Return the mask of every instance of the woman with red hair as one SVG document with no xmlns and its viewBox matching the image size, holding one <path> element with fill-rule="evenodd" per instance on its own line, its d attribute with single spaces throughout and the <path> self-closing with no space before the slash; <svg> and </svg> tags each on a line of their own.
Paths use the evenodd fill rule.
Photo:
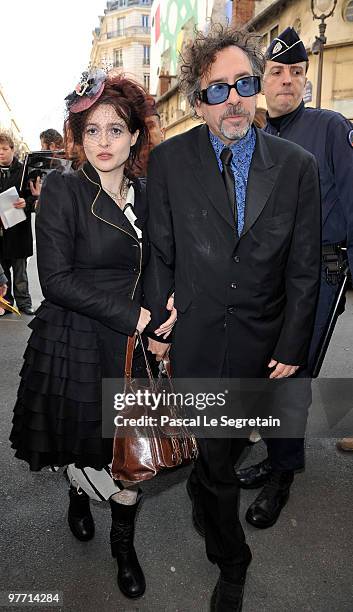
<svg viewBox="0 0 353 612">
<path fill-rule="evenodd" d="M 125 596 L 132 598 L 140 597 L 145 592 L 145 580 L 133 543 L 135 515 L 141 498 L 140 489 L 112 479 L 109 467 L 112 457 L 112 439 L 102 437 L 101 378 L 123 378 L 127 340 L 136 330 L 141 333 L 150 321 L 150 312 L 141 306 L 141 278 L 148 255 L 148 245 L 144 228 L 147 214 L 144 180 L 136 179 L 134 173 L 145 138 L 146 93 L 138 84 L 129 79 L 98 70 L 85 74 L 76 89 L 67 99 L 68 113 L 65 128 L 66 144 L 79 157 L 80 169 L 69 173 L 52 172 L 43 184 L 36 221 L 38 269 L 44 300 L 30 325 L 32 333 L 28 343 L 14 415 L 11 439 L 17 457 L 28 462 L 31 470 L 37 471 L 47 465 L 66 466 L 70 483 L 68 520 L 71 531 L 79 540 L 86 541 L 94 536 L 94 524 L 88 499 L 109 500 L 112 514 L 111 549 L 118 562 L 118 584 Z M 141 360 L 137 359 L 134 372 L 142 372 Z"/>
</svg>

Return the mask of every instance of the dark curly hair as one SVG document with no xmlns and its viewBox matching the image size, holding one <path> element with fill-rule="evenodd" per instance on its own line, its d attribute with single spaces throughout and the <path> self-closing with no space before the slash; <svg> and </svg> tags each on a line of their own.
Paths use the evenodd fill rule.
<svg viewBox="0 0 353 612">
<path fill-rule="evenodd" d="M 216 54 L 226 48 L 231 46 L 235 46 L 241 49 L 248 57 L 253 71 L 254 76 L 263 76 L 265 65 L 265 60 L 260 48 L 260 42 L 261 38 L 258 34 L 249 32 L 245 29 L 237 30 L 230 27 L 219 24 L 213 24 L 207 33 L 195 30 L 195 37 L 185 48 L 179 62 L 179 87 L 181 92 L 185 94 L 192 108 L 194 108 L 201 88 L 200 83 L 201 79 L 209 70 L 216 58 Z"/>
<path fill-rule="evenodd" d="M 59 149 L 63 148 L 63 139 L 61 135 L 57 130 L 50 128 L 46 130 L 45 130 L 40 133 L 40 138 L 49 148 L 50 144 L 54 143 L 57 148 Z"/>
<path fill-rule="evenodd" d="M 103 92 L 93 105 L 81 112 L 77 113 L 68 112 L 64 127 L 65 148 L 67 156 L 74 160 L 74 167 L 81 165 L 86 159 L 83 147 L 83 135 L 85 126 L 90 115 L 97 107 L 103 104 L 112 106 L 118 115 L 126 123 L 131 134 L 139 130 L 139 134 L 135 145 L 131 148 L 131 152 L 125 166 L 125 174 L 130 178 L 136 176 L 139 165 L 139 158 L 141 150 L 147 139 L 147 132 L 145 124 L 145 117 L 148 111 L 147 95 L 143 87 L 133 80 L 122 75 L 114 73 L 110 75 L 108 73 Z"/>
</svg>

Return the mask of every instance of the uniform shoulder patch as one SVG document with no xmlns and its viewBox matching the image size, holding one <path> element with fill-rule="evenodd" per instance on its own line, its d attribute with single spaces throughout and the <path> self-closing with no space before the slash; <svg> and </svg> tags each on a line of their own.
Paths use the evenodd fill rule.
<svg viewBox="0 0 353 612">
<path fill-rule="evenodd" d="M 351 131 L 349 132 L 347 137 L 348 139 L 349 144 L 350 144 L 352 148 L 353 146 L 353 130 L 349 130 Z"/>
</svg>

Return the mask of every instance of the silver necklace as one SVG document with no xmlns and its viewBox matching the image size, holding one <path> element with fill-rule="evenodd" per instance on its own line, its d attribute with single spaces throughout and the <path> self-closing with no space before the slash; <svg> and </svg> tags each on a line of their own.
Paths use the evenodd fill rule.
<svg viewBox="0 0 353 612">
<path fill-rule="evenodd" d="M 108 194 L 116 203 L 120 208 L 123 208 L 126 200 L 127 195 L 129 188 L 129 180 L 124 176 L 122 180 L 121 186 L 119 192 L 114 192 L 103 186 L 104 192 L 105 190 Z"/>
</svg>

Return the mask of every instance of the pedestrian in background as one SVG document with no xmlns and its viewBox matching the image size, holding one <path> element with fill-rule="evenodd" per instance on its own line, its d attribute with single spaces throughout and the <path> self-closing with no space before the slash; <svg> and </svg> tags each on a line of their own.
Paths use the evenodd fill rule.
<svg viewBox="0 0 353 612">
<path fill-rule="evenodd" d="M 33 241 L 31 223 L 31 213 L 33 209 L 32 203 L 28 203 L 20 196 L 14 204 L 15 208 L 23 209 L 26 216 L 25 220 L 12 227 L 5 229 L 0 219 L 0 261 L 8 281 L 8 285 L 5 299 L 13 305 L 15 300 L 18 308 L 23 314 L 34 315 L 29 288 L 27 272 L 27 258 L 33 255 Z M 19 194 L 21 183 L 23 166 L 15 156 L 13 139 L 6 132 L 0 132 L 0 194 L 11 187 L 16 187 Z"/>
<path fill-rule="evenodd" d="M 147 176 L 147 171 L 149 156 L 151 151 L 164 140 L 164 134 L 161 125 L 161 121 L 154 98 L 151 96 L 147 96 L 147 112 L 145 122 L 147 130 L 148 138 L 141 152 L 139 163 L 139 168 L 137 168 L 138 176 L 145 177 Z"/>
<path fill-rule="evenodd" d="M 44 150 L 56 151 L 57 150 L 63 150 L 64 146 L 64 142 L 63 138 L 59 132 L 52 128 L 43 131 L 40 135 L 41 149 Z"/>
<path fill-rule="evenodd" d="M 2 297 L 6 294 L 7 288 L 7 278 L 4 273 L 2 266 L 0 264 L 0 296 Z M 0 316 L 4 315 L 6 310 L 0 307 Z"/>
<path fill-rule="evenodd" d="M 64 140 L 60 133 L 54 129 L 50 128 L 40 133 L 41 150 L 46 151 L 62 151 L 64 148 Z M 42 183 L 40 175 L 34 182 L 30 180 L 29 183 L 31 193 L 34 199 L 33 204 L 34 208 L 36 208 L 38 203 L 38 199 L 40 195 Z"/>
</svg>

